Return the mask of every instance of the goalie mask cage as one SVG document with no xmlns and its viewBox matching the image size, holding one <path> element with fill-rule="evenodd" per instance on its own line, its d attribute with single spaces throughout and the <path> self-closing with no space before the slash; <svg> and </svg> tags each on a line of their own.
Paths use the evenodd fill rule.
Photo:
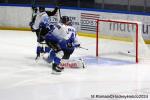
<svg viewBox="0 0 150 100">
<path fill-rule="evenodd" d="M 114 56 L 118 53 L 119 54 L 123 56 L 127 56 L 129 59 L 129 57 L 133 59 L 131 60 L 137 63 L 139 62 L 139 58 L 143 58 L 147 55 L 150 55 L 148 48 L 148 46 L 146 45 L 142 36 L 141 28 L 142 24 L 139 22 L 133 21 L 115 20 L 97 20 L 96 23 L 97 24 L 96 29 L 96 57 L 102 57 L 102 55 L 106 54 L 106 53 L 103 52 L 106 51 L 108 56 L 109 54 L 111 55 L 113 54 Z M 118 41 L 117 39 L 109 38 L 110 40 L 114 41 L 111 43 L 109 44 L 102 42 L 101 41 L 103 38 L 108 39 L 108 35 L 111 35 L 111 37 L 118 37 L 122 36 L 124 39 L 126 38 L 126 41 Z M 123 44 L 120 44 L 116 46 L 113 44 L 114 43 L 118 44 L 116 43 L 123 42 Z M 116 47 L 114 51 L 110 53 L 109 50 L 114 49 L 114 48 L 110 48 L 112 47 Z M 106 44 L 104 45 L 106 46 L 101 46 L 103 45 L 102 43 Z M 105 49 L 109 47 L 109 49 L 107 50 L 105 50 Z M 120 50 L 118 49 L 117 51 L 117 48 L 121 48 Z M 125 47 L 123 46 L 124 44 L 126 45 Z M 126 46 L 129 44 L 131 46 Z M 131 37 L 129 38 L 131 39 L 127 39 L 127 38 Z M 115 52 L 114 55 L 113 52 L 114 52 Z M 121 57 L 119 59 L 123 57 L 119 56 Z M 115 41 L 116 39 L 116 42 L 114 42 Z M 122 27 L 123 25 L 123 29 Z M 111 59 L 113 59 L 112 57 Z"/>
</svg>

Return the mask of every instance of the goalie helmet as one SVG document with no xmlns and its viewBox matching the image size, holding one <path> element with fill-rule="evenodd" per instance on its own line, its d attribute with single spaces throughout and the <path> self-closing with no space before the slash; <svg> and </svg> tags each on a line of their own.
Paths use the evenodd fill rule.
<svg viewBox="0 0 150 100">
<path fill-rule="evenodd" d="M 71 21 L 69 17 L 67 16 L 62 16 L 61 19 L 61 23 L 68 25 L 71 24 Z"/>
</svg>

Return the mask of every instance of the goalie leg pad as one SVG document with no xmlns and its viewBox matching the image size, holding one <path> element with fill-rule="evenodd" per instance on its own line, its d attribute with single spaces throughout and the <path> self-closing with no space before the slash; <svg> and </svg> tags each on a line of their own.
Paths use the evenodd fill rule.
<svg viewBox="0 0 150 100">
<path fill-rule="evenodd" d="M 83 60 L 79 59 L 74 60 L 76 59 L 72 60 L 68 60 L 65 59 L 61 60 L 61 64 L 59 65 L 60 67 L 69 68 L 85 68 L 86 67 L 85 64 L 84 60 L 82 59 Z"/>
</svg>

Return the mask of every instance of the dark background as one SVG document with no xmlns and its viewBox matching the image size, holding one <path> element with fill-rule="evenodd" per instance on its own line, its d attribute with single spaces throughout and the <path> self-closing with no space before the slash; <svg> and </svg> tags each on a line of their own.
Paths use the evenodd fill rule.
<svg viewBox="0 0 150 100">
<path fill-rule="evenodd" d="M 71 7 L 84 8 L 91 8 L 107 10 L 117 10 L 121 11 L 138 12 L 142 12 L 149 13 L 150 11 L 150 0 L 36 0 L 36 4 L 41 5 L 56 5 L 59 1 L 62 7 L 63 6 Z M 0 0 L 0 3 L 9 4 L 32 4 L 33 0 Z"/>
</svg>

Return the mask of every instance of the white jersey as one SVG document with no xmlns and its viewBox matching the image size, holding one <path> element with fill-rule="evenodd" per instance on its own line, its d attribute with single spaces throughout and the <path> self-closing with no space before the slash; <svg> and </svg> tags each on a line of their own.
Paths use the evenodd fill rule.
<svg viewBox="0 0 150 100">
<path fill-rule="evenodd" d="M 41 22 L 44 22 L 44 20 L 48 20 L 49 18 L 46 12 L 40 12 L 42 13 L 38 13 L 36 17 L 35 22 L 33 26 L 33 29 L 37 30 L 38 28 L 39 30 L 39 26 Z"/>
<path fill-rule="evenodd" d="M 72 26 L 67 26 L 68 32 L 68 37 L 71 37 L 72 34 L 74 39 L 74 44 L 79 44 L 78 33 L 77 35 L 76 29 Z"/>
<path fill-rule="evenodd" d="M 60 23 L 54 26 L 55 28 L 52 33 L 53 35 L 61 41 L 62 40 L 68 40 L 73 34 L 74 40 L 75 38 L 75 43 L 78 43 L 78 36 L 76 32 L 76 29 L 74 27 L 62 24 L 63 23 Z"/>
<path fill-rule="evenodd" d="M 54 29 L 52 33 L 54 36 L 60 40 L 65 40 L 69 39 L 68 35 L 68 31 L 66 25 L 62 24 L 63 23 L 59 23 L 55 25 L 54 24 Z"/>
</svg>

